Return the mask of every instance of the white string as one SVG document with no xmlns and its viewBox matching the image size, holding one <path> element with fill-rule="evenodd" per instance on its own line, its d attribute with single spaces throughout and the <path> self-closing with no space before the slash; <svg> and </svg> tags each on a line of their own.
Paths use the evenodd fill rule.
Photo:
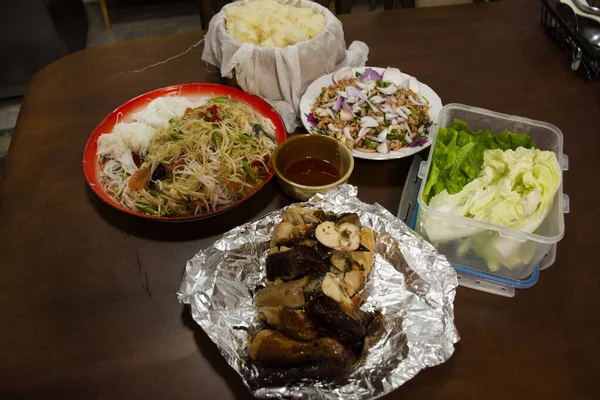
<svg viewBox="0 0 600 400">
<path fill-rule="evenodd" d="M 161 65 L 185 55 L 190 52 L 190 51 L 204 42 L 204 38 L 203 38 L 183 52 L 159 62 L 152 64 L 140 69 L 119 72 L 117 75 L 119 75 L 127 73 L 135 73 L 142 72 L 148 69 Z"/>
</svg>

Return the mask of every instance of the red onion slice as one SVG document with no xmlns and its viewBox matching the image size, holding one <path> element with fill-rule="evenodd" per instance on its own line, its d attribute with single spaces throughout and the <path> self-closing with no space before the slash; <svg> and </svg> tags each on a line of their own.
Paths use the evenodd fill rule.
<svg viewBox="0 0 600 400">
<path fill-rule="evenodd" d="M 333 110 L 336 112 L 339 112 L 340 108 L 342 105 L 343 101 L 343 97 L 339 96 L 338 96 L 337 100 L 334 104 L 333 106 Z"/>
<path fill-rule="evenodd" d="M 335 120 L 336 118 L 334 113 L 332 109 L 331 108 L 327 108 L 326 110 L 328 114 L 331 118 Z"/>
<path fill-rule="evenodd" d="M 359 132 L 357 137 L 355 141 L 357 142 L 365 136 L 371 128 L 369 127 L 362 127 Z"/>
<path fill-rule="evenodd" d="M 341 105 L 342 109 L 347 111 L 348 112 L 353 114 L 353 112 L 351 108 L 347 105 L 345 101 L 342 100 L 342 104 Z"/>
<path fill-rule="evenodd" d="M 384 154 L 388 153 L 389 151 L 389 149 L 387 143 L 382 143 L 376 148 L 377 152 Z"/>
<path fill-rule="evenodd" d="M 413 96 L 411 95 L 410 94 L 408 98 L 410 102 L 416 105 L 421 106 L 425 106 L 428 104 L 424 103 L 421 103 L 417 102 Z"/>
<path fill-rule="evenodd" d="M 362 82 L 369 81 L 375 81 L 381 79 L 381 75 L 373 69 L 368 68 L 361 74 L 360 79 Z"/>
<path fill-rule="evenodd" d="M 366 135 L 365 137 L 370 140 L 380 143 L 389 143 L 391 142 L 386 139 L 380 139 L 377 137 L 369 135 Z"/>
<path fill-rule="evenodd" d="M 408 117 L 405 113 L 401 107 L 398 107 L 394 110 L 397 115 L 407 121 Z"/>
<path fill-rule="evenodd" d="M 395 85 L 390 85 L 389 87 L 385 88 L 377 88 L 378 91 L 382 93 L 387 95 L 391 95 L 395 93 L 398 89 Z"/>
<path fill-rule="evenodd" d="M 341 120 L 346 121 L 350 121 L 354 120 L 355 116 L 353 112 L 350 109 L 350 112 L 344 109 L 343 108 L 340 112 L 340 116 Z"/>
<path fill-rule="evenodd" d="M 346 138 L 351 141 L 354 141 L 354 138 L 351 136 L 350 129 L 349 127 L 344 127 L 343 129 L 343 133 Z"/>
</svg>

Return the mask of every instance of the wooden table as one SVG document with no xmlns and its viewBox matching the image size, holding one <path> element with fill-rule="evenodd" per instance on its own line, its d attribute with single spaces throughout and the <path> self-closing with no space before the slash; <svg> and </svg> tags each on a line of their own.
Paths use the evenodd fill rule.
<svg viewBox="0 0 600 400">
<path fill-rule="evenodd" d="M 185 262 L 222 232 L 289 203 L 273 182 L 244 206 L 217 218 L 203 222 L 183 224 L 160 224 L 134 219 L 103 204 L 86 188 L 81 167 L 82 150 L 95 125 L 116 106 L 139 94 L 159 87 L 186 82 L 219 82 L 219 77 L 201 61 L 201 45 L 176 60 L 139 72 L 131 72 L 185 50 L 203 36 L 199 32 L 110 45 L 79 52 L 49 66 L 30 80 L 0 186 L 0 398 L 115 399 L 225 399 L 250 397 L 241 381 L 175 298 Z M 559 126 L 565 135 L 565 152 L 570 155 L 571 167 L 565 178 L 565 192 L 570 195 L 572 212 L 566 216 L 567 234 L 560 244 L 556 264 L 542 274 L 538 284 L 511 299 L 460 288 L 456 300 L 456 322 L 462 338 L 453 357 L 444 365 L 424 371 L 386 399 L 598 399 L 600 271 L 598 257 L 600 231 L 599 138 L 600 96 L 598 86 L 587 83 L 570 72 L 566 58 L 539 25 L 539 2 L 522 0 L 451 7 L 403 10 L 342 16 L 347 41 L 364 40 L 370 47 L 369 65 L 397 66 L 432 86 L 446 103 L 459 102 L 546 121 Z M 385 162 L 357 161 L 351 183 L 359 186 L 359 197 L 366 202 L 377 202 L 396 212 L 411 159 Z"/>
</svg>

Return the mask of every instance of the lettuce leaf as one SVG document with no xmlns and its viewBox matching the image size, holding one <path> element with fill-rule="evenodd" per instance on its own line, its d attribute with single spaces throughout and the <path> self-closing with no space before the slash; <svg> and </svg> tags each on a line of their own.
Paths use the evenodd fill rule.
<svg viewBox="0 0 600 400">
<path fill-rule="evenodd" d="M 437 136 L 429 176 L 423 194 L 423 199 L 427 205 L 431 198 L 445 190 L 452 194 L 458 193 L 470 182 L 477 178 L 481 171 L 485 151 L 497 149 L 504 150 L 515 150 L 520 147 L 527 149 L 537 148 L 529 135 L 507 132 L 502 132 L 497 135 L 488 130 L 472 131 L 466 122 L 456 119 L 449 127 L 440 129 Z"/>
</svg>

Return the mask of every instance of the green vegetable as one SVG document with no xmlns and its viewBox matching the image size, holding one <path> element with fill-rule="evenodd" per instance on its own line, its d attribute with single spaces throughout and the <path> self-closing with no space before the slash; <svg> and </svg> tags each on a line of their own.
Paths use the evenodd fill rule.
<svg viewBox="0 0 600 400">
<path fill-rule="evenodd" d="M 389 87 L 391 84 L 392 83 L 386 82 L 381 81 L 383 80 L 377 79 L 376 82 L 376 87 L 383 88 Z"/>
<path fill-rule="evenodd" d="M 398 129 L 394 128 L 393 129 L 392 128 L 390 132 L 393 133 L 397 133 L 397 130 Z"/>
<path fill-rule="evenodd" d="M 243 161 L 243 167 L 249 176 L 253 181 L 256 180 L 255 174 L 254 173 L 251 168 L 251 167 L 247 161 Z"/>
<path fill-rule="evenodd" d="M 561 179 L 561 171 L 556 155 L 552 152 L 520 147 L 515 150 L 504 150 L 498 149 L 485 151 L 480 175 L 453 195 L 449 189 L 455 183 L 439 175 L 437 182 L 444 182 L 444 190 L 431 198 L 429 206 L 435 210 L 441 211 L 531 233 L 540 226 L 552 208 L 554 197 L 560 185 Z M 422 225 L 432 243 L 441 242 L 467 237 L 468 243 L 461 243 L 460 253 L 464 253 L 470 248 L 487 262 L 489 268 L 493 271 L 501 267 L 514 268 L 529 263 L 534 255 L 530 245 L 513 239 L 490 235 L 490 231 L 469 227 L 461 227 L 450 221 L 425 218 Z M 431 177 L 437 174 L 439 170 L 434 166 L 431 172 Z M 426 185 L 431 186 L 431 178 Z"/>
<path fill-rule="evenodd" d="M 361 74 L 362 73 L 356 72 L 355 71 L 355 76 L 356 78 L 360 78 Z"/>
<path fill-rule="evenodd" d="M 400 140 L 404 139 L 404 136 L 398 135 L 388 134 L 386 137 L 387 140 Z"/>
<path fill-rule="evenodd" d="M 409 107 L 409 108 L 411 112 L 411 116 L 412 114 L 413 118 L 417 119 L 419 114 L 418 115 L 418 111 L 415 108 L 411 107 Z"/>
<path fill-rule="evenodd" d="M 243 198 L 244 196 L 245 198 L 246 194 L 245 190 L 242 189 L 240 193 Z"/>
<path fill-rule="evenodd" d="M 218 147 L 221 144 L 222 138 L 219 132 L 213 131 L 211 136 L 211 140 L 214 145 Z"/>
<path fill-rule="evenodd" d="M 213 98 L 207 101 L 210 103 L 224 103 L 229 100 L 227 97 L 215 97 L 217 98 Z"/>
<path fill-rule="evenodd" d="M 177 127 L 181 127 L 182 125 L 183 124 L 179 121 L 172 118 L 168 120 L 169 124 L 173 124 L 177 126 Z"/>
<path fill-rule="evenodd" d="M 141 203 L 137 203 L 136 206 L 140 212 L 141 211 L 147 213 L 151 215 L 158 215 L 158 212 L 156 208 L 145 205 Z"/>
<path fill-rule="evenodd" d="M 507 132 L 503 132 L 497 135 L 488 130 L 481 130 L 473 132 L 464 121 L 455 119 L 451 126 L 439 130 L 435 144 L 430 173 L 423 192 L 423 200 L 428 204 L 431 198 L 446 189 L 449 194 L 455 194 L 462 190 L 464 186 L 478 177 L 481 173 L 485 150 L 497 149 L 504 150 L 514 150 L 520 147 L 528 149 L 536 147 L 529 135 Z M 416 110 L 411 107 L 411 112 Z"/>
<path fill-rule="evenodd" d="M 238 135 L 240 140 L 244 141 L 249 139 L 250 137 L 250 135 L 246 133 L 241 133 Z"/>
<path fill-rule="evenodd" d="M 365 145 L 370 148 L 375 149 L 379 146 L 379 143 L 375 141 L 373 141 L 369 139 L 365 139 Z"/>
</svg>

